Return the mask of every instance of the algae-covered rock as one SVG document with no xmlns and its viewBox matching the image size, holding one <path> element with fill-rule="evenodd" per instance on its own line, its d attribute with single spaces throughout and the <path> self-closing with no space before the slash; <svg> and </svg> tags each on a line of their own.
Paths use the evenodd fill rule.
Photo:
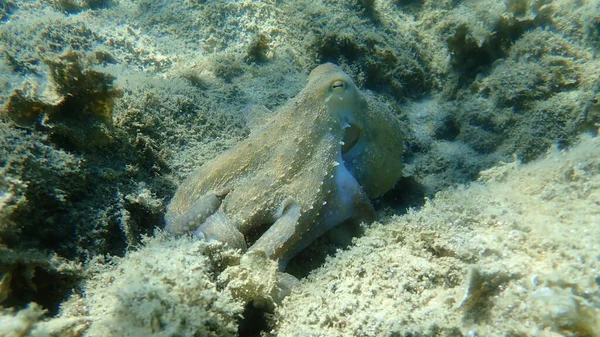
<svg viewBox="0 0 600 337">
<path fill-rule="evenodd" d="M 0 245 L 0 304 L 7 307 L 22 308 L 34 301 L 41 305 L 52 314 L 56 314 L 57 310 L 56 304 L 65 300 L 70 294 L 70 290 L 81 278 L 81 265 L 76 264 L 55 255 L 49 256 L 33 251 L 28 252 L 20 251 L 14 251 Z"/>
<path fill-rule="evenodd" d="M 143 246 L 120 259 L 116 259 L 111 262 L 104 262 L 100 259 L 95 260 L 90 270 L 92 276 L 84 287 L 83 295 L 76 295 L 63 305 L 61 315 L 62 319 L 84 317 L 91 322 L 84 335 L 89 337 L 100 336 L 236 336 L 238 316 L 242 310 L 242 303 L 227 292 L 219 290 L 215 281 L 216 277 L 211 266 L 225 262 L 211 261 L 210 248 L 207 243 L 188 238 L 173 239 L 161 234 L 154 238 L 145 240 Z"/>
<path fill-rule="evenodd" d="M 276 322 L 273 331 L 277 336 L 317 335 L 358 336 L 396 335 L 401 336 L 500 336 L 505 335 L 598 337 L 600 293 L 597 271 L 599 267 L 597 240 L 600 234 L 600 172 L 599 139 L 586 137 L 569 152 L 552 151 L 547 158 L 527 165 L 505 164 L 484 172 L 481 181 L 470 186 L 443 191 L 418 210 L 411 210 L 407 214 L 383 219 L 383 223 L 373 225 L 346 251 L 340 252 L 301 282 L 275 311 Z"/>
<path fill-rule="evenodd" d="M 9 98 L 5 108 L 5 116 L 18 125 L 23 127 L 48 129 L 57 142 L 66 143 L 62 146 L 74 146 L 78 148 L 92 148 L 104 145 L 112 141 L 112 126 L 113 101 L 121 92 L 112 86 L 113 76 L 100 72 L 84 68 L 82 54 L 75 52 L 68 52 L 55 59 L 45 59 L 50 77 L 44 82 L 32 82 L 20 89 L 16 89 Z"/>
</svg>

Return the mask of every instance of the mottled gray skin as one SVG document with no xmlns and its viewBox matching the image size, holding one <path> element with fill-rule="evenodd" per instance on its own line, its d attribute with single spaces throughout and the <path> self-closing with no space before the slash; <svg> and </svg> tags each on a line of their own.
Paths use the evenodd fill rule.
<svg viewBox="0 0 600 337">
<path fill-rule="evenodd" d="M 253 131 L 249 138 L 199 168 L 182 182 L 167 208 L 166 230 L 176 234 L 190 232 L 204 239 L 223 241 L 234 247 L 244 249 L 250 243 L 249 251 L 261 251 L 284 267 L 288 260 L 327 230 L 347 220 L 370 221 L 374 220 L 374 210 L 369 198 L 378 197 L 393 187 L 401 175 L 402 143 L 399 122 L 390 112 L 359 91 L 350 77 L 335 65 L 327 63 L 313 70 L 304 89 L 269 118 L 263 126 Z M 265 230 L 254 242 L 245 242 L 250 238 Z"/>
</svg>

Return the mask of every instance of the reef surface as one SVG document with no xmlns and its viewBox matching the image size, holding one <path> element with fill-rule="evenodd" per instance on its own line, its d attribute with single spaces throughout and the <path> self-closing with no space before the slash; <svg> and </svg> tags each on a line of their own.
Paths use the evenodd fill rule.
<svg viewBox="0 0 600 337">
<path fill-rule="evenodd" d="M 217 336 L 295 335 L 432 336 L 480 335 L 551 336 L 598 336 L 598 261 L 598 158 L 596 138 L 600 121 L 599 70 L 600 5 L 594 0 L 360 1 L 253 1 L 9 0 L 0 2 L 0 301 L 0 336 L 198 335 Z M 277 300 L 281 267 L 275 260 L 228 249 L 226 244 L 166 236 L 163 232 L 169 202 L 191 172 L 253 138 L 304 89 L 314 68 L 331 61 L 351 78 L 365 100 L 390 116 L 402 142 L 389 151 L 381 140 L 367 154 L 381 151 L 387 155 L 368 166 L 379 178 L 382 164 L 392 171 L 384 188 L 370 190 L 367 178 L 355 177 L 371 200 L 376 221 L 371 227 L 345 223 L 320 237 L 290 260 L 285 270 L 301 280 L 281 304 Z M 265 141 L 288 155 L 286 143 L 267 137 Z M 242 203 L 228 201 L 228 215 L 236 218 Z M 261 198 L 254 205 L 280 199 L 280 195 Z M 301 170 L 320 167 L 308 160 Z M 276 194 L 284 190 L 281 184 L 269 191 Z M 312 201 L 334 201 L 322 195 Z M 289 127 L 302 127 L 300 118 Z"/>
</svg>

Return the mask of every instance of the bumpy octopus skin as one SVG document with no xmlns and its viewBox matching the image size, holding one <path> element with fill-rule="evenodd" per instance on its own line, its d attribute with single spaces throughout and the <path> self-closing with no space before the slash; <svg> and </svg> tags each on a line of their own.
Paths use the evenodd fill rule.
<svg viewBox="0 0 600 337">
<path fill-rule="evenodd" d="M 253 130 L 246 140 L 200 167 L 181 183 L 167 209 L 165 230 L 175 234 L 192 233 L 203 239 L 223 241 L 234 247 L 244 249 L 250 244 L 248 251 L 261 251 L 284 267 L 288 260 L 327 230 L 347 220 L 368 221 L 374 220 L 374 210 L 369 198 L 375 198 L 392 189 L 401 175 L 402 143 L 399 122 L 389 111 L 370 96 L 360 92 L 350 77 L 334 64 L 328 63 L 319 66 L 311 72 L 306 87 L 295 97 L 279 108 L 260 128 Z"/>
</svg>

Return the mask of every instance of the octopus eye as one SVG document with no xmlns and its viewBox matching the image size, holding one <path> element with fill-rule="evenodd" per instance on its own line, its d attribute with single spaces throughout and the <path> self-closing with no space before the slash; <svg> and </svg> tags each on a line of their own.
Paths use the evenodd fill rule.
<svg viewBox="0 0 600 337">
<path fill-rule="evenodd" d="M 331 91 L 334 93 L 339 94 L 343 93 L 346 88 L 346 82 L 342 80 L 335 80 L 331 85 Z"/>
</svg>

